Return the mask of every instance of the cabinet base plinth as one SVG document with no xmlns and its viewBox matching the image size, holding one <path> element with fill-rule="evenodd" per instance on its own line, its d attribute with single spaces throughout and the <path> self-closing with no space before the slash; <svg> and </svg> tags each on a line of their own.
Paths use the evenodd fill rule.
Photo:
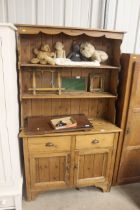
<svg viewBox="0 0 140 210">
<path fill-rule="evenodd" d="M 50 191 L 52 190 L 42 190 L 44 191 L 40 190 L 42 191 L 34 191 L 26 193 L 26 200 L 29 201 L 35 200 L 38 195 L 46 192 Z M 101 192 L 110 192 L 111 186 L 108 184 L 98 183 L 95 185 L 92 186 L 98 188 L 101 190 L 103 191 Z M 82 188 L 78 187 L 75 187 L 76 190 L 80 190 Z M 72 187 L 68 187 L 70 188 L 66 188 L 69 189 L 75 189 Z M 65 189 L 61 189 L 59 190 L 63 190 Z"/>
</svg>

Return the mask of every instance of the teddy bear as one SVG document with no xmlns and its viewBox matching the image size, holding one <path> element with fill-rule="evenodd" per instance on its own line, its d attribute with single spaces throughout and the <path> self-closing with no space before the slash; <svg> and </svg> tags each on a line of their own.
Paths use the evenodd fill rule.
<svg viewBox="0 0 140 210">
<path fill-rule="evenodd" d="M 48 64 L 53 65 L 55 65 L 55 59 L 54 61 L 55 54 L 53 51 L 52 53 L 48 44 L 44 44 L 46 45 L 42 45 L 40 49 L 40 50 L 36 48 L 33 49 L 33 52 L 36 57 L 32 58 L 31 61 L 32 64 L 37 64 L 39 63 L 44 65 Z"/>
<path fill-rule="evenodd" d="M 72 52 L 69 53 L 67 57 L 68 58 L 72 60 L 73 61 L 82 61 L 81 55 L 80 52 L 80 46 L 77 44 L 73 44 L 72 47 Z"/>
<path fill-rule="evenodd" d="M 83 60 L 88 61 L 98 61 L 100 63 L 105 62 L 108 58 L 108 54 L 105 52 L 101 50 L 96 50 L 94 46 L 91 43 L 87 42 L 83 42 L 82 44 L 81 42 L 80 48 L 80 52 L 83 58 Z"/>
<path fill-rule="evenodd" d="M 58 58 L 65 58 L 66 57 L 65 54 L 65 50 L 62 48 L 64 48 L 64 44 L 63 46 L 62 42 L 56 42 L 54 49 L 55 47 L 55 57 Z"/>
</svg>

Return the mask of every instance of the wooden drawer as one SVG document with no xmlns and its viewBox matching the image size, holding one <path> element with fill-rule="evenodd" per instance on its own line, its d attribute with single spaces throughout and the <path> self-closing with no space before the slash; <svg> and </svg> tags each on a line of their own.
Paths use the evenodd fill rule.
<svg viewBox="0 0 140 210">
<path fill-rule="evenodd" d="M 5 208 L 5 209 L 10 207 L 14 207 L 15 203 L 14 205 L 14 198 L 12 197 L 0 197 L 0 208 Z"/>
<path fill-rule="evenodd" d="M 28 138 L 29 152 L 32 153 L 40 153 L 51 152 L 66 151 L 70 151 L 71 139 L 71 137 L 69 136 L 62 136 L 60 137 L 52 137 L 36 138 Z"/>
<path fill-rule="evenodd" d="M 85 135 L 77 136 L 76 139 L 76 149 L 86 149 L 99 148 L 108 147 L 112 147 L 113 145 L 114 134 L 96 134 L 94 135 Z"/>
</svg>

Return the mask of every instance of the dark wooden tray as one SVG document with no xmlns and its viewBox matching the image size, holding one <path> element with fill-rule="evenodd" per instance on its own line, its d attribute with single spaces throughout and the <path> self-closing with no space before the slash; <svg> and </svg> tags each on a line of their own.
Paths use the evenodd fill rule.
<svg viewBox="0 0 140 210">
<path fill-rule="evenodd" d="M 70 115 L 52 116 L 39 116 L 27 117 L 25 120 L 25 127 L 24 131 L 29 134 L 35 135 L 39 135 L 49 133 L 55 133 L 75 131 L 89 130 L 94 127 L 93 126 L 86 116 L 83 114 L 73 114 L 75 115 Z M 65 117 L 67 116 L 71 116 L 75 119 L 77 123 L 77 127 L 73 128 L 67 128 L 59 130 L 55 130 L 51 124 L 50 120 L 56 118 Z"/>
</svg>

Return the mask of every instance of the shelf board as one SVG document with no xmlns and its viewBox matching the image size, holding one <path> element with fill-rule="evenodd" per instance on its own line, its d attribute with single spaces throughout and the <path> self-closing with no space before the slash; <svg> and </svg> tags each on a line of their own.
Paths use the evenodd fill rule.
<svg viewBox="0 0 140 210">
<path fill-rule="evenodd" d="M 68 66 L 60 65 L 53 65 L 55 66 L 51 65 L 47 65 L 35 64 L 26 63 L 22 63 L 21 62 L 20 67 L 24 67 L 37 68 L 44 68 L 42 69 L 47 70 L 47 68 L 59 68 L 57 69 L 62 68 L 84 68 L 82 69 L 86 68 L 84 69 L 88 68 L 103 69 L 120 69 L 120 67 L 118 66 L 114 66 L 101 64 L 100 66 L 90 66 L 82 65 L 76 66 L 78 65 L 73 66 L 69 65 L 71 66 L 66 65 Z"/>
<path fill-rule="evenodd" d="M 107 92 L 95 92 L 97 93 L 85 92 L 76 93 L 70 92 L 63 92 L 60 96 L 58 93 L 54 93 L 40 94 L 32 95 L 34 94 L 22 94 L 22 99 L 45 99 L 49 98 L 52 99 L 50 98 L 58 99 L 56 98 L 60 99 L 62 98 L 66 99 L 64 98 L 71 99 L 75 99 L 80 98 L 78 99 L 87 98 L 117 98 L 117 96 Z"/>
<path fill-rule="evenodd" d="M 101 134 L 112 133 L 117 132 L 117 133 L 122 131 L 121 129 L 114 124 L 106 120 L 98 118 L 89 119 L 92 124 L 93 124 L 93 128 L 91 130 L 87 131 L 82 131 L 68 132 L 58 133 L 48 134 L 50 133 L 43 134 L 37 135 L 40 136 L 59 136 L 66 135 L 64 136 L 71 135 L 84 135 L 88 134 L 86 135 L 93 134 Z M 21 131 L 19 135 L 19 137 L 34 137 L 34 135 L 33 134 L 29 134 L 24 131 L 24 129 L 21 129 Z"/>
</svg>

